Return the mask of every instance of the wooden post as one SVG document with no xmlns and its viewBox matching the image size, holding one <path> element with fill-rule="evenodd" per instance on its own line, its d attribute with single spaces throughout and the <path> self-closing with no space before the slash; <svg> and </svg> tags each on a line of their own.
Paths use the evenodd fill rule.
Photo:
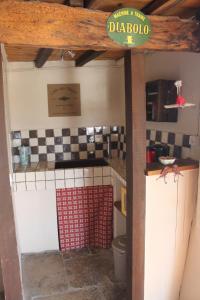
<svg viewBox="0 0 200 300">
<path fill-rule="evenodd" d="M 125 85 L 126 107 L 126 123 L 127 145 L 127 225 L 128 247 L 127 251 L 128 271 L 128 300 L 144 300 L 144 262 L 145 240 L 145 176 L 144 174 L 146 161 L 145 157 L 146 149 L 146 119 L 145 90 L 144 67 L 144 54 L 134 54 L 133 50 L 128 50 L 125 56 Z"/>
<path fill-rule="evenodd" d="M 12 200 L 11 191 L 9 180 L 8 154 L 6 132 L 4 106 L 3 76 L 2 61 L 1 50 L 0 53 L 0 117 L 0 181 L 0 254 L 2 271 L 5 294 L 7 300 L 22 300 L 22 293 L 20 277 L 20 271 L 18 253 L 16 237 L 14 217 Z"/>
</svg>

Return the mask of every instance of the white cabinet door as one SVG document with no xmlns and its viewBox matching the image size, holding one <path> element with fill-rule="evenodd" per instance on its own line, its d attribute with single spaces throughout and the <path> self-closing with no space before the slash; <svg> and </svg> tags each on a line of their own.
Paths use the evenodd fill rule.
<svg viewBox="0 0 200 300">
<path fill-rule="evenodd" d="M 177 300 L 177 298 L 172 298 L 173 291 L 174 273 L 175 254 L 176 244 L 176 236 L 177 220 L 176 222 L 177 207 L 178 185 L 174 181 L 174 177 L 172 174 L 168 174 L 166 185 L 163 179 L 157 180 L 158 175 L 146 177 L 146 208 L 145 241 L 145 300 Z"/>
<path fill-rule="evenodd" d="M 20 252 L 23 253 L 39 252 L 59 249 L 58 238 L 57 222 L 56 199 L 55 189 L 53 190 L 31 191 L 15 192 L 13 198 L 15 209 L 15 216 L 17 228 L 17 237 L 19 241 Z"/>
<path fill-rule="evenodd" d="M 146 208 L 145 259 L 145 300 L 178 300 L 184 271 L 192 220 L 193 218 L 197 192 L 197 186 L 198 170 L 182 171 L 183 176 L 179 177 L 178 183 L 174 183 L 174 174 L 168 174 L 167 184 L 162 180 L 156 180 L 157 176 L 148 176 L 146 182 L 146 190 L 147 194 L 146 201 Z"/>
<path fill-rule="evenodd" d="M 189 240 L 190 228 L 190 224 L 194 216 L 193 224 L 191 232 L 191 237 L 189 247 L 185 247 L 184 252 L 188 253 L 187 254 L 187 258 L 184 270 L 183 278 L 182 280 L 181 295 L 180 300 L 200 300 L 200 286 L 199 282 L 200 266 L 200 246 L 199 239 L 200 241 L 199 234 L 200 230 L 199 221 L 199 206 L 196 207 L 197 192 L 198 182 L 198 176 L 199 170 L 186 171 L 183 177 L 187 178 L 187 185 L 184 184 L 184 180 L 180 180 L 180 186 L 179 191 L 182 195 L 183 200 L 185 197 L 185 206 L 184 213 L 185 211 L 184 219 L 188 219 L 188 224 L 184 224 L 184 234 L 183 238 Z M 187 200 L 190 198 L 190 201 Z"/>
<path fill-rule="evenodd" d="M 194 215 L 195 206 L 197 197 L 197 188 L 198 170 L 191 170 L 182 172 L 184 177 L 180 176 L 179 178 L 178 185 L 178 209 L 177 216 L 176 247 L 176 254 L 174 270 L 175 283 L 174 290 L 179 290 L 180 292 L 180 287 L 182 283 L 185 265 L 186 260 L 187 256 L 188 246 L 192 223 Z"/>
</svg>

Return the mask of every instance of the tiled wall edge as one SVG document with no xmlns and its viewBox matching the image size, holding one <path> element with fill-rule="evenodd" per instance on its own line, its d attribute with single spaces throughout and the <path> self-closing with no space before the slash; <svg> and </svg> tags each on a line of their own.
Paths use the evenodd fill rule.
<svg viewBox="0 0 200 300">
<path fill-rule="evenodd" d="M 110 166 L 105 167 L 80 168 L 74 169 L 67 169 L 47 171 L 41 171 L 21 173 L 13 173 L 12 180 L 12 187 L 14 192 L 25 191 L 55 190 L 56 189 L 68 188 L 93 186 L 104 185 L 112 185 L 112 171 Z"/>
</svg>

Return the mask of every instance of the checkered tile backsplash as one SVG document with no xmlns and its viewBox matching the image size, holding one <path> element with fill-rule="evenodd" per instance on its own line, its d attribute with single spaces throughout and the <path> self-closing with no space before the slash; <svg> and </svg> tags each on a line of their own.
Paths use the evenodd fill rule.
<svg viewBox="0 0 200 300">
<path fill-rule="evenodd" d="M 169 145 L 170 149 L 170 155 L 174 156 L 178 158 L 186 158 L 190 157 L 190 150 L 191 146 L 189 140 L 190 142 L 190 135 L 185 135 L 187 134 L 168 132 L 164 131 L 154 130 L 147 129 L 146 134 L 146 138 L 147 146 L 157 143 L 161 143 Z"/>
<path fill-rule="evenodd" d="M 11 131 L 13 159 L 14 163 L 19 163 L 19 147 L 23 145 L 25 146 L 29 146 L 31 150 L 31 162 L 46 161 L 56 161 L 93 158 L 99 158 L 108 157 L 107 149 L 108 149 L 107 137 L 110 136 L 112 157 L 118 157 L 121 159 L 126 159 L 126 135 L 124 126 L 101 126 L 97 127 L 68 128 L 58 129 L 47 129 L 31 130 Z M 155 143 L 161 143 L 169 145 L 170 149 L 170 154 L 178 158 L 185 158 L 190 157 L 190 150 L 191 146 L 189 142 L 191 135 L 155 130 L 146 129 L 146 145 L 148 146 Z"/>
<path fill-rule="evenodd" d="M 110 136 L 112 157 L 119 157 L 125 160 L 126 150 L 124 127 L 118 126 L 101 126 L 97 127 L 68 128 L 58 129 L 48 129 L 30 130 L 12 131 L 11 134 L 13 159 L 14 163 L 19 163 L 19 146 L 29 146 L 31 151 L 31 162 L 46 161 L 56 161 L 80 159 L 99 158 L 107 157 L 108 155 L 107 149 L 108 149 L 107 137 Z"/>
</svg>

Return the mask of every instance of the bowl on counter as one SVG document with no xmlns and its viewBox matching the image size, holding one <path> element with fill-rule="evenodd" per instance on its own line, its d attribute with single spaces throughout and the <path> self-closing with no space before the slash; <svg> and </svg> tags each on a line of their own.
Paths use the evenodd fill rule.
<svg viewBox="0 0 200 300">
<path fill-rule="evenodd" d="M 171 165 L 175 163 L 176 159 L 175 157 L 165 156 L 160 156 L 159 159 L 160 163 L 164 165 Z"/>
</svg>

